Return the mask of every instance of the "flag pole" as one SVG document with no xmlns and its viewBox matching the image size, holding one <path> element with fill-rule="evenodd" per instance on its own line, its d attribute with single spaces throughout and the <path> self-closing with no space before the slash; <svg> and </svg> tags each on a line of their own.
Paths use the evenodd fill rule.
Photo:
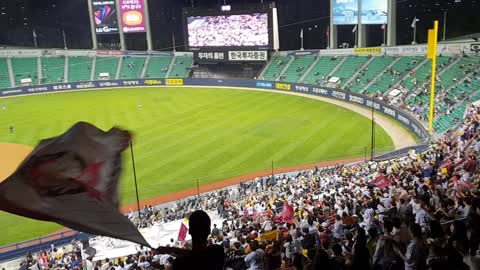
<svg viewBox="0 0 480 270">
<path fill-rule="evenodd" d="M 327 38 L 327 47 L 325 48 L 329 49 L 330 45 L 330 26 L 327 26 L 326 36 Z"/>
<path fill-rule="evenodd" d="M 271 166 L 272 164 L 271 168 L 272 182 L 273 184 L 274 180 L 274 162 L 272 159 L 272 163 Z"/>
<path fill-rule="evenodd" d="M 199 183 L 199 179 L 198 178 L 196 179 L 197 185 L 197 195 L 199 199 L 200 197 L 200 192 Z"/>
<path fill-rule="evenodd" d="M 300 50 L 304 50 L 304 30 L 302 27 L 300 35 L 301 41 L 301 46 Z"/>
<path fill-rule="evenodd" d="M 140 210 L 139 196 L 138 189 L 136 173 L 136 169 L 134 157 L 133 145 L 133 141 L 131 141 L 130 146 L 132 163 L 134 179 L 136 193 L 137 207 L 138 215 L 141 223 L 142 220 Z"/>
<path fill-rule="evenodd" d="M 64 49 L 67 50 L 67 45 L 65 32 L 66 31 L 62 30 L 63 40 L 64 45 Z"/>
<path fill-rule="evenodd" d="M 416 24 L 417 20 L 415 16 L 413 26 L 413 39 L 412 43 L 413 45 L 417 44 L 416 41 L 417 24 L 417 22 Z"/>
<path fill-rule="evenodd" d="M 371 158 L 372 162 L 374 160 L 375 144 L 375 127 L 374 110 L 374 99 L 375 98 L 371 97 L 371 116 L 372 120 L 371 125 Z"/>
<path fill-rule="evenodd" d="M 445 41 L 446 37 L 447 21 L 447 10 L 444 11 L 443 27 L 443 36 L 442 40 Z"/>
<path fill-rule="evenodd" d="M 173 46 L 172 44 L 173 48 L 173 52 L 177 51 L 176 50 L 176 48 L 175 35 L 173 31 L 172 32 L 172 42 Z"/>
<path fill-rule="evenodd" d="M 32 33 L 34 41 L 34 44 L 35 48 L 38 48 L 37 39 L 37 35 L 35 29 L 33 29 Z"/>
<path fill-rule="evenodd" d="M 387 42 L 386 38 L 387 40 L 386 35 L 387 37 L 386 32 L 387 25 L 385 24 L 383 24 L 383 40 L 384 46 L 387 46 Z"/>
</svg>

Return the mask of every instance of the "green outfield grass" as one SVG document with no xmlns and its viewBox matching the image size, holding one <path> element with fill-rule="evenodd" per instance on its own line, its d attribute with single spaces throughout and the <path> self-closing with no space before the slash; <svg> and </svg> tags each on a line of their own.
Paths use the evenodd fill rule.
<svg viewBox="0 0 480 270">
<path fill-rule="evenodd" d="M 370 146 L 370 120 L 346 109 L 308 98 L 255 91 L 218 89 L 181 88 L 137 88 L 131 89 L 75 92 L 0 99 L 0 103 L 8 108 L 0 113 L 0 142 L 10 142 L 34 146 L 40 139 L 55 136 L 62 133 L 77 121 L 88 121 L 106 130 L 116 125 L 133 131 L 140 200 L 194 187 L 196 177 L 203 184 L 270 168 L 273 159 L 275 167 L 283 167 L 364 155 L 364 146 Z M 3 229 L 0 245 L 3 245 L 44 235 L 60 227 L 54 224 L 29 220 L 0 212 L 0 225 Z M 125 155 L 124 171 L 121 183 L 121 199 L 123 203 L 133 202 L 135 198 L 129 155 Z M 394 147 L 392 141 L 383 129 L 376 127 L 376 147 L 382 149 Z M 8 125 L 15 126 L 15 134 L 9 134 Z M 137 104 L 142 104 L 142 108 L 137 110 Z"/>
</svg>

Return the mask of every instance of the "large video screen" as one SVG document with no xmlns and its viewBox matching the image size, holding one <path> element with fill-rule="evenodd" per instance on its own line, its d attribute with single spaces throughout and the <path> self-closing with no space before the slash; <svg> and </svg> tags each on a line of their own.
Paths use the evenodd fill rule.
<svg viewBox="0 0 480 270">
<path fill-rule="evenodd" d="M 362 24 L 387 24 L 388 14 L 388 1 L 384 0 L 362 0 Z"/>
<path fill-rule="evenodd" d="M 191 16 L 187 18 L 188 43 L 190 47 L 260 47 L 269 45 L 269 22 L 268 13 L 252 13 L 250 14 L 228 15 L 204 16 Z"/>
<path fill-rule="evenodd" d="M 353 25 L 358 24 L 358 0 L 333 0 L 333 25 Z M 383 0 L 378 0 L 381 1 Z"/>
</svg>

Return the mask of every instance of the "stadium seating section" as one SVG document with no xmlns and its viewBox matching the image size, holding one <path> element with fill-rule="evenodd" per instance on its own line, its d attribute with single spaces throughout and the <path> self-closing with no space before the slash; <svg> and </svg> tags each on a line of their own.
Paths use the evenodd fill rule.
<svg viewBox="0 0 480 270">
<path fill-rule="evenodd" d="M 418 87 L 420 87 L 428 83 L 430 79 L 431 71 L 431 60 L 427 60 L 422 66 L 415 71 L 412 71 L 411 76 L 408 76 L 404 79 L 403 84 L 407 89 L 413 90 Z M 447 57 L 438 57 L 437 62 L 438 67 L 437 72 L 441 72 L 442 70 L 452 59 Z"/>
<path fill-rule="evenodd" d="M 151 78 L 166 78 L 168 74 L 171 78 L 183 78 L 188 77 L 190 69 L 193 63 L 193 58 L 188 56 L 180 56 L 176 57 L 170 56 L 126 56 L 122 59 L 114 56 L 100 56 L 95 58 L 84 56 L 69 56 L 66 60 L 65 57 L 40 57 L 40 67 L 38 64 L 38 58 L 12 58 L 12 67 L 16 86 L 20 86 L 21 79 L 27 78 L 31 78 L 33 84 L 38 84 L 38 72 L 39 68 L 42 70 L 41 83 L 56 83 L 66 81 L 73 82 L 94 80 L 99 78 L 100 73 L 110 73 L 110 79 L 115 79 L 117 74 L 118 66 L 121 61 L 120 71 L 118 75 L 118 79 Z M 7 58 L 0 58 L 0 88 L 6 88 L 11 86 Z M 68 65 L 65 70 L 65 63 L 68 60 Z M 94 65 L 95 67 L 92 78 L 92 69 Z M 146 68 L 147 58 L 149 58 L 148 63 Z M 66 71 L 69 76 L 64 76 Z M 95 59 L 95 65 L 92 64 Z"/>
<path fill-rule="evenodd" d="M 0 58 L 0 88 L 7 88 L 11 86 L 9 75 L 8 67 L 6 58 Z"/>
<path fill-rule="evenodd" d="M 403 57 L 399 57 L 399 58 L 390 69 L 383 70 L 383 74 L 372 84 L 371 84 L 367 90 L 367 93 L 372 93 L 379 92 L 384 93 L 394 86 L 398 81 L 411 71 L 418 63 L 422 61 L 422 57 L 412 57 L 407 56 Z"/>
<path fill-rule="evenodd" d="M 167 74 L 170 64 L 173 58 L 174 57 L 164 56 L 151 56 L 149 60 L 149 62 L 147 66 L 147 71 L 145 75 L 146 78 L 165 78 Z"/>
<path fill-rule="evenodd" d="M 38 84 L 38 67 L 37 58 L 12 58 L 12 65 L 15 79 L 15 83 L 18 87 L 19 86 L 21 85 L 21 81 L 22 79 L 31 78 L 32 80 L 32 84 Z"/>
<path fill-rule="evenodd" d="M 68 80 L 72 82 L 81 81 L 86 81 L 90 80 L 93 59 L 89 57 L 79 56 L 77 57 L 69 57 L 68 61 Z"/>
<path fill-rule="evenodd" d="M 424 120 L 429 116 L 429 86 L 431 70 L 431 61 L 422 56 L 311 56 L 274 56 L 265 68 L 262 79 L 273 81 L 296 82 L 326 86 L 330 77 L 339 77 L 341 81 L 336 87 L 360 93 L 385 96 L 394 88 L 403 90 L 402 99 L 409 110 L 420 110 L 419 117 Z M 434 124 L 437 132 L 444 132 L 456 126 L 461 120 L 468 105 L 480 98 L 480 56 L 459 57 L 439 56 L 438 61 L 435 114 L 436 118 Z M 37 58 L 11 58 L 12 70 L 16 86 L 20 85 L 21 79 L 31 78 L 33 84 L 38 84 L 38 69 L 42 70 L 41 83 L 53 83 L 65 81 L 87 81 L 91 79 L 93 58 L 84 56 L 71 56 L 66 59 L 62 57 L 41 57 L 39 67 Z M 188 56 L 125 56 L 121 62 L 119 79 L 129 79 L 140 78 L 145 70 L 144 78 L 187 78 L 194 59 Z M 95 58 L 94 79 L 98 79 L 100 73 L 109 73 L 112 80 L 116 77 L 120 58 L 111 56 Z M 11 87 L 7 58 L 0 58 L 0 88 Z M 65 60 L 68 60 L 68 77 L 65 78 Z"/>
<path fill-rule="evenodd" d="M 386 56 L 388 57 L 376 57 L 362 70 L 360 72 L 352 82 L 352 85 L 347 87 L 351 90 L 356 92 L 360 92 L 374 79 L 388 66 L 393 62 L 394 58 Z"/>
<path fill-rule="evenodd" d="M 99 79 L 100 72 L 101 73 L 109 73 L 110 75 L 110 79 L 115 79 L 119 62 L 119 58 L 117 57 L 97 57 L 96 62 L 95 75 L 94 79 Z"/>
<path fill-rule="evenodd" d="M 321 56 L 317 63 L 316 63 L 312 69 L 306 76 L 303 81 L 303 82 L 307 84 L 318 85 L 322 83 L 330 72 L 344 59 L 340 57 L 322 56 Z"/>
<path fill-rule="evenodd" d="M 193 58 L 191 57 L 179 56 L 181 57 L 175 57 L 174 60 L 175 61 L 172 67 L 171 71 L 169 75 L 170 78 L 183 78 L 188 77 L 189 72 L 193 62 Z"/>
<path fill-rule="evenodd" d="M 343 85 L 345 83 L 368 61 L 368 57 L 349 56 L 346 60 L 332 75 L 332 77 L 339 77 Z"/>
<path fill-rule="evenodd" d="M 295 58 L 295 59 L 285 72 L 283 76 L 284 76 L 283 81 L 295 83 L 298 82 L 308 69 L 314 62 L 316 58 L 317 57 L 311 56 L 306 56 L 304 57 L 299 57 Z"/>
<path fill-rule="evenodd" d="M 63 82 L 64 80 L 65 62 L 65 58 L 63 57 L 43 57 L 41 58 L 42 68 L 42 77 L 41 82 L 44 83 L 56 83 Z"/>
<path fill-rule="evenodd" d="M 313 56 L 304 56 L 294 59 L 283 75 L 278 77 L 292 58 L 290 57 L 274 56 L 266 68 L 263 79 L 268 80 L 290 82 L 296 82 L 303 77 L 302 83 L 325 86 L 329 77 L 339 77 L 341 81 L 337 87 L 343 87 L 347 90 L 367 94 L 385 95 L 394 88 L 404 89 L 406 105 L 412 109 L 420 106 L 422 112 L 420 116 L 423 120 L 428 119 L 429 110 L 428 106 L 430 94 L 429 87 L 431 68 L 431 61 L 422 56 L 377 56 L 372 58 L 365 56 L 348 56 L 346 60 L 342 57 L 322 56 L 316 62 Z M 435 122 L 436 131 L 441 133 L 453 128 L 462 119 L 466 106 L 479 99 L 480 85 L 480 57 L 474 56 L 457 58 L 441 56 L 437 60 L 438 65 L 437 72 L 437 84 L 436 91 L 437 97 L 435 111 L 437 118 Z"/>
<path fill-rule="evenodd" d="M 290 60 L 292 58 L 288 57 L 273 57 L 268 66 L 266 71 L 265 72 L 263 77 L 265 80 L 276 81 L 282 71 L 286 66 Z"/>
<path fill-rule="evenodd" d="M 146 57 L 137 56 L 135 57 L 124 57 L 121 68 L 119 79 L 130 79 L 139 78 L 141 77 L 144 66 L 145 65 Z"/>
</svg>

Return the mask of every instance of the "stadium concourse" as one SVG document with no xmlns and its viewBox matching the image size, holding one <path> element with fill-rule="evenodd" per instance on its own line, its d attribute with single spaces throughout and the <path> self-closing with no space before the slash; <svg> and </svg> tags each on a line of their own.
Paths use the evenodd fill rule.
<svg viewBox="0 0 480 270">
<path fill-rule="evenodd" d="M 447 133 L 432 143 L 426 151 L 421 153 L 409 152 L 408 156 L 380 162 L 373 161 L 347 165 L 341 165 L 258 179 L 225 189 L 178 201 L 172 204 L 157 207 L 145 206 L 141 213 L 141 219 L 133 212 L 129 214 L 130 220 L 140 228 L 144 235 L 158 233 L 157 226 L 166 228 L 174 224 L 179 228 L 164 230 L 172 232 L 160 244 L 165 245 L 166 239 L 172 238 L 167 246 L 189 249 L 193 247 L 187 237 L 187 223 L 191 232 L 195 232 L 197 224 L 187 220 L 192 212 L 201 209 L 212 215 L 212 227 L 207 240 L 209 246 L 218 245 L 222 247 L 225 256 L 217 261 L 193 261 L 202 269 L 212 269 L 208 265 L 225 264 L 226 269 L 480 269 L 480 200 L 479 193 L 480 177 L 478 159 L 480 148 L 480 107 L 471 104 L 458 129 Z M 52 247 L 52 250 L 27 256 L 23 264 L 31 269 L 79 269 L 83 263 L 87 269 L 174 269 L 177 249 L 164 247 L 157 250 L 149 250 L 135 245 L 113 240 L 95 238 L 90 240 L 90 245 L 96 247 L 98 256 L 91 250 L 80 251 L 80 246 L 75 244 L 72 250 Z M 131 253 L 118 255 L 122 248 Z M 117 254 L 106 259 L 106 254 Z"/>
</svg>

